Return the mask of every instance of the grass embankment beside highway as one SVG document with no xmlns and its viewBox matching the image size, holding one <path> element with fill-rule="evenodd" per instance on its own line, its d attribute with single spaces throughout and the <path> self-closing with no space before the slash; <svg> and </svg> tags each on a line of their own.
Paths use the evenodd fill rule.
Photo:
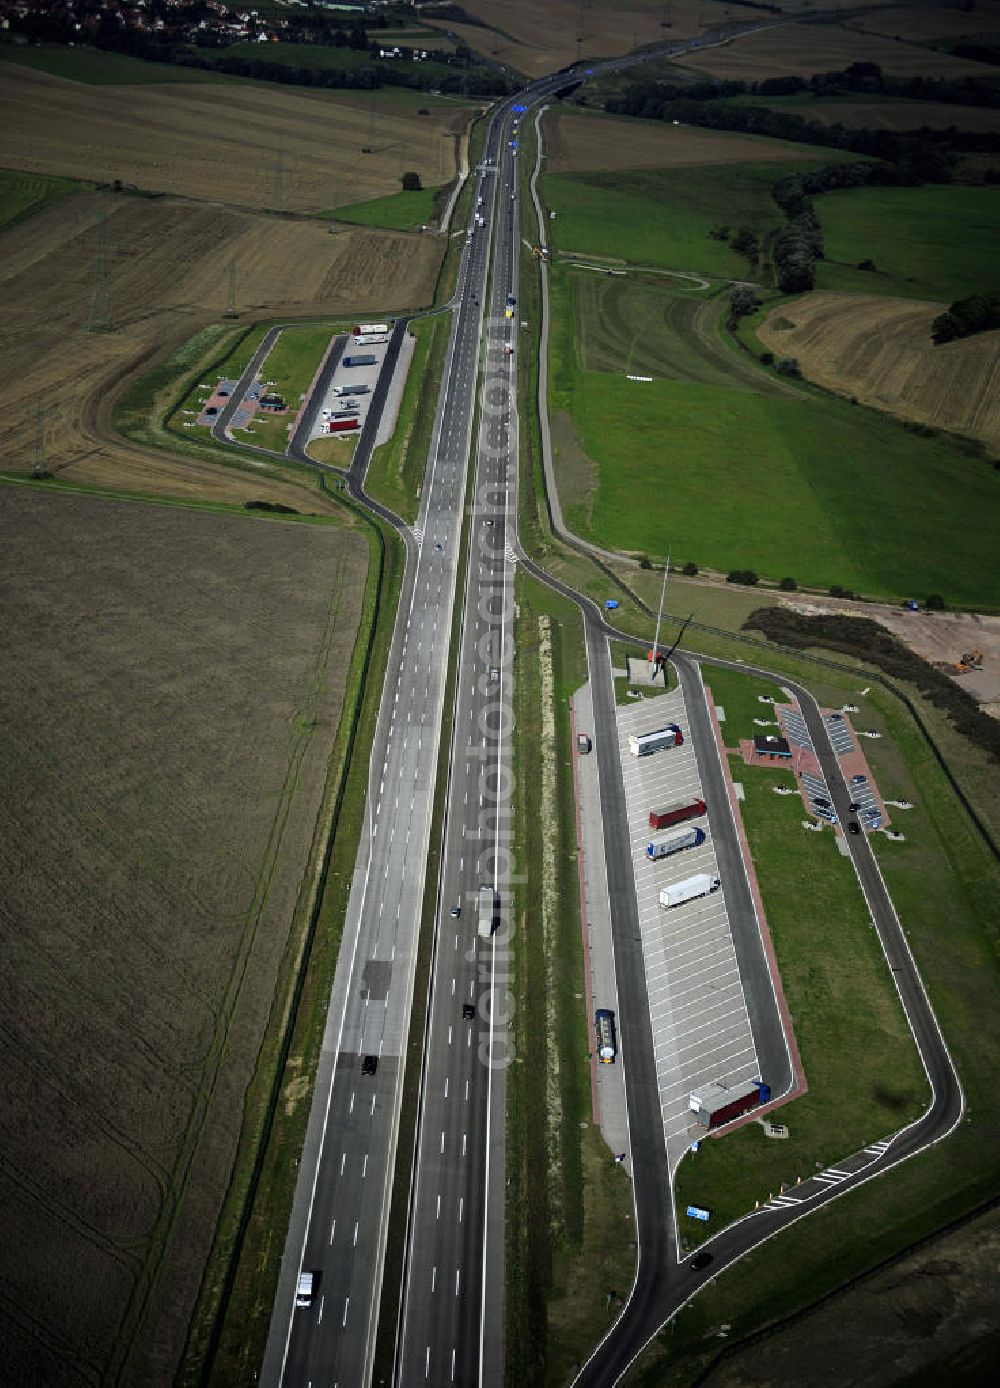
<svg viewBox="0 0 1000 1388">
<path fill-rule="evenodd" d="M 444 363 L 452 322 L 450 314 L 443 314 L 413 322 L 409 330 L 416 340 L 393 436 L 374 450 L 366 478 L 366 491 L 411 524 L 417 517 L 427 465 Z"/>
<path fill-rule="evenodd" d="M 363 616 L 354 649 L 342 716 L 330 761 L 324 808 L 317 827 L 317 843 L 326 842 L 323 872 L 311 920 L 290 943 L 283 966 L 283 977 L 247 1100 L 245 1125 L 232 1182 L 193 1320 L 181 1383 L 231 1384 L 256 1378 L 264 1352 L 310 1106 L 313 1086 L 365 810 L 369 754 L 373 741 L 403 568 L 403 550 L 393 533 L 375 520 L 368 521 L 371 553 Z"/>
<path fill-rule="evenodd" d="M 549 239 L 556 251 L 581 253 L 630 263 L 696 272 L 728 279 L 747 279 L 750 275 L 746 258 L 709 233 L 721 228 L 750 228 L 761 240 L 786 222 L 770 192 L 776 181 L 795 172 L 817 168 L 838 158 L 833 151 L 810 151 L 804 147 L 802 161 L 745 163 L 604 172 L 542 174 L 538 185 L 544 208 L 557 214 L 547 223 Z"/>
<path fill-rule="evenodd" d="M 774 1115 L 790 1129 L 787 1140 L 771 1141 L 757 1123 L 718 1139 L 707 1141 L 681 1162 L 676 1181 L 678 1210 L 692 1204 L 710 1208 L 713 1218 L 708 1225 L 681 1216 L 681 1237 L 691 1247 L 776 1193 L 781 1183 L 791 1186 L 844 1155 L 887 1136 L 920 1115 L 929 1097 L 927 1082 L 850 860 L 839 852 L 832 830 L 812 834 L 801 827 L 805 815 L 793 773 L 729 759 L 733 777 L 743 785 L 745 798 L 740 807 L 809 1091 Z M 732 671 L 705 670 L 716 702 L 725 708 L 724 738 L 730 748 L 756 731 L 752 718 L 770 707 L 757 702 L 758 693 L 785 701 L 777 686 Z M 774 795 L 775 785 L 796 791 L 791 795 Z"/>
<path fill-rule="evenodd" d="M 678 308 L 664 303 L 658 336 L 646 349 L 646 373 L 658 378 L 642 384 L 625 379 L 627 352 L 616 373 L 587 369 L 588 341 L 600 334 L 621 332 L 612 300 L 603 303 L 605 322 L 584 311 L 589 300 L 573 294 L 571 280 L 589 272 L 556 266 L 552 275 L 553 295 L 550 400 L 554 421 L 563 414 L 574 426 L 557 459 L 567 523 L 583 537 L 605 547 L 664 558 L 668 542 L 675 556 L 720 570 L 749 569 L 775 580 L 789 576 L 804 584 L 896 598 L 910 591 L 943 593 L 948 602 L 960 606 L 1000 602 L 1000 574 L 983 557 L 1000 547 L 1000 474 L 971 464 L 968 452 L 945 438 L 923 438 L 887 418 L 811 389 L 788 391 L 761 369 L 756 387 L 746 374 L 749 361 L 733 352 L 729 385 L 696 379 L 690 364 L 677 371 L 681 349 L 702 353 L 706 372 L 725 368 L 725 355 L 674 325 Z M 676 301 L 676 291 L 646 285 L 647 297 Z"/>
<path fill-rule="evenodd" d="M 588 677 L 577 608 L 519 574 L 515 642 L 515 869 L 522 881 L 515 891 L 512 940 L 516 1010 L 511 1028 L 516 1059 L 508 1072 L 507 1141 L 506 1381 L 528 1384 L 562 1383 L 612 1319 L 633 1281 L 635 1256 L 631 1190 L 592 1120 L 589 1009 L 585 993 L 580 921 L 569 697 Z"/>
<path fill-rule="evenodd" d="M 859 698 L 858 680 L 828 670 L 821 673 L 777 650 L 768 662 L 802 678 L 822 701 L 835 704 L 849 697 L 863 708 L 854 720 L 883 734 L 864 749 L 884 797 L 912 801 L 912 810 L 892 812 L 906 842 L 894 844 L 876 834 L 873 846 L 961 1078 L 967 1105 L 966 1117 L 951 1137 L 887 1176 L 846 1196 L 787 1231 L 724 1274 L 687 1307 L 644 1357 L 635 1381 L 647 1388 L 695 1383 L 721 1351 L 717 1327 L 728 1323 L 727 1355 L 741 1339 L 812 1304 L 958 1218 L 993 1201 L 1000 1174 L 1000 1104 L 996 1100 L 993 1058 L 1000 1043 L 1000 1023 L 994 1003 L 1000 981 L 995 945 L 1000 922 L 1000 868 L 970 824 L 909 715 L 893 696 L 876 685 Z M 965 744 L 932 709 L 920 709 L 965 786 L 977 791 L 981 809 L 989 794 L 986 770 Z M 765 1194 L 793 1175 L 785 1158 L 786 1142 L 773 1142 Z M 829 1104 L 832 1123 L 855 1102 L 853 1083 Z M 705 679 L 719 692 L 728 714 L 733 690 L 708 666 Z M 793 1126 L 797 1102 L 774 1116 Z M 994 832 L 1000 823 L 994 783 L 990 807 Z M 792 1008 L 798 1028 L 803 1009 Z M 850 998 L 845 1005 L 851 1015 L 857 1010 Z"/>
<path fill-rule="evenodd" d="M 376 199 L 340 206 L 325 214 L 329 219 L 361 225 L 408 230 L 416 229 L 432 221 L 443 191 L 443 187 L 433 186 L 411 191 L 405 190 Z"/>
</svg>

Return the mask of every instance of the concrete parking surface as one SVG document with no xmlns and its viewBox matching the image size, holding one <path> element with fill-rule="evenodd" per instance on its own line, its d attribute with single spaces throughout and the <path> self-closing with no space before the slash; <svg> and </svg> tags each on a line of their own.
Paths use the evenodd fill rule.
<svg viewBox="0 0 1000 1388">
<path fill-rule="evenodd" d="M 673 1170 L 688 1147 L 704 1131 L 696 1127 L 688 1105 L 691 1091 L 705 1083 L 735 1084 L 761 1076 L 727 912 L 725 883 L 711 895 L 668 909 L 659 906 L 659 890 L 700 872 L 719 876 L 712 831 L 713 816 L 728 812 L 728 807 L 709 807 L 709 815 L 688 822 L 706 830 L 705 843 L 654 862 L 646 857 L 646 845 L 659 835 L 648 826 L 649 809 L 675 801 L 690 801 L 703 796 L 683 694 L 680 690 L 619 709 L 618 731 L 655 1054 L 657 1081 L 669 1164 Z M 640 758 L 629 753 L 629 736 L 657 729 L 675 722 L 684 734 L 684 745 Z"/>
</svg>

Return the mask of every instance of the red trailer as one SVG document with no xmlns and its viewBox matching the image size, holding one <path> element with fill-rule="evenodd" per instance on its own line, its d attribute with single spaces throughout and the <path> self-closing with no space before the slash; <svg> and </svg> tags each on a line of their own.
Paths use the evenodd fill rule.
<svg viewBox="0 0 1000 1388">
<path fill-rule="evenodd" d="M 334 433 L 357 430 L 359 426 L 359 420 L 356 418 L 348 419 L 331 419 L 328 424 L 328 433 Z"/>
<path fill-rule="evenodd" d="M 699 799 L 689 802 L 678 802 L 662 807 L 651 810 L 649 814 L 649 826 L 653 829 L 663 829 L 701 815 L 706 812 L 706 806 L 704 800 Z"/>
</svg>

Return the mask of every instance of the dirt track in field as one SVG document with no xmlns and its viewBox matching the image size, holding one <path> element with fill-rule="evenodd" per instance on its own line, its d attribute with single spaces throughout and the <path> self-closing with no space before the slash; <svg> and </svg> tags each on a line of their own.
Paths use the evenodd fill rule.
<svg viewBox="0 0 1000 1388">
<path fill-rule="evenodd" d="M 777 141 L 650 122 L 636 122 L 608 116 L 592 116 L 557 111 L 549 111 L 542 122 L 547 171 L 553 173 L 695 166 L 744 162 L 779 162 L 801 160 L 801 151 Z"/>
<path fill-rule="evenodd" d="M 468 121 L 468 110 L 434 106 L 425 117 L 390 105 L 377 108 L 372 129 L 370 111 L 314 91 L 293 88 L 269 89 L 226 84 L 84 85 L 0 61 L 0 86 L 5 114 L 0 132 L 0 166 L 101 182 L 120 181 L 149 190 L 255 208 L 313 212 L 398 192 L 401 150 L 405 150 L 406 168 L 419 172 L 426 187 L 450 182 L 456 170 L 456 137 Z"/>
<path fill-rule="evenodd" d="M 967 434 L 1000 451 L 1000 330 L 934 347 L 930 335 L 931 323 L 944 310 L 942 304 L 877 297 L 815 292 L 773 310 L 758 330 L 761 341 L 777 355 L 797 357 L 805 376 L 819 384 L 905 418 Z"/>
<path fill-rule="evenodd" d="M 36 215 L 4 234 L 0 276 L 5 311 L 0 331 L 6 369 L 0 380 L 0 457 L 6 469 L 25 471 L 33 467 L 38 403 L 45 409 L 45 463 L 67 479 L 144 491 L 198 488 L 198 496 L 220 500 L 270 495 L 244 473 L 177 465 L 166 455 L 148 454 L 117 439 L 111 425 L 113 385 L 139 363 L 151 363 L 225 312 L 228 288 L 227 266 L 235 258 L 238 306 L 244 319 L 396 310 L 429 303 L 443 247 L 439 238 L 360 228 L 332 230 L 322 222 L 271 217 L 208 204 L 82 193 Z M 105 259 L 113 332 L 89 333 L 102 197 L 105 211 Z M 205 491 L 195 479 L 203 470 Z"/>
<path fill-rule="evenodd" d="M 368 549 L 358 532 L 8 488 L 0 490 L 0 592 L 7 658 L 0 665 L 4 717 L 0 758 L 0 946 L 3 952 L 0 1064 L 5 1075 L 0 1176 L 5 1236 L 0 1245 L 5 1383 L 172 1382 L 238 1137 L 245 1086 L 252 1072 L 311 847 L 363 595 Z"/>
</svg>

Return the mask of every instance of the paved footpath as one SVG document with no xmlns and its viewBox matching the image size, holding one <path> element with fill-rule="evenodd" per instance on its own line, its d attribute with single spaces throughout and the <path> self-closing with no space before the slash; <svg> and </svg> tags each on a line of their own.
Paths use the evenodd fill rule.
<svg viewBox="0 0 1000 1388">
<path fill-rule="evenodd" d="M 630 1151 L 622 1065 L 601 1065 L 596 1059 L 596 1040 L 593 1034 L 593 1011 L 602 1006 L 619 1014 L 605 861 L 598 764 L 596 755 L 577 755 L 575 743 L 578 730 L 592 737 L 593 720 L 590 684 L 585 685 L 572 697 L 573 748 L 582 898 L 588 1016 L 591 1033 L 592 1062 L 591 1067 L 595 1114 L 608 1147 L 616 1154 Z M 629 1158 L 624 1164 L 628 1171 Z"/>
</svg>

